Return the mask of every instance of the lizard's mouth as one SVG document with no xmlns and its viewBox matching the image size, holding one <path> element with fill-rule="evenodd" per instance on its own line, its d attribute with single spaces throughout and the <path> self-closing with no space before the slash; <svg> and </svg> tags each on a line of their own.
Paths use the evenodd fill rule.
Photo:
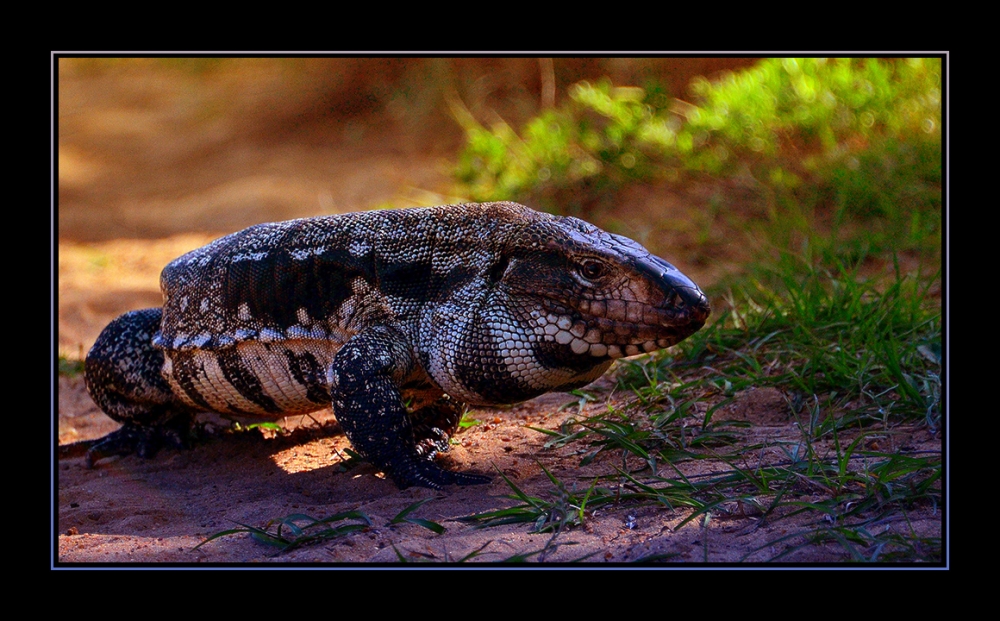
<svg viewBox="0 0 1000 621">
<path fill-rule="evenodd" d="M 643 292 L 648 302 L 619 299 L 579 299 L 559 302 L 549 299 L 543 303 L 545 310 L 535 317 L 536 334 L 547 340 L 569 346 L 575 354 L 615 358 L 651 352 L 674 345 L 702 328 L 710 313 L 710 305 L 704 293 L 689 279 L 669 264 L 655 257 L 650 262 L 638 265 L 652 290 Z"/>
<path fill-rule="evenodd" d="M 575 354 L 617 358 L 655 351 L 675 344 L 694 333 L 703 326 L 708 313 L 701 305 L 662 308 L 636 302 L 580 300 L 571 314 L 563 307 L 549 309 L 549 313 L 536 318 L 536 334 L 570 347 Z"/>
</svg>

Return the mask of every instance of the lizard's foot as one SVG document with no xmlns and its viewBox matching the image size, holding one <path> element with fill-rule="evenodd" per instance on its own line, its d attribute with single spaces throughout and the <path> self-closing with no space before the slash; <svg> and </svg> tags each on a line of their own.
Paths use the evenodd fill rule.
<svg viewBox="0 0 1000 621">
<path fill-rule="evenodd" d="M 190 448 L 192 436 L 192 421 L 190 417 L 178 416 L 171 420 L 168 424 L 155 426 L 143 426 L 127 423 L 121 428 L 95 441 L 85 455 L 85 465 L 89 470 L 99 460 L 110 456 L 135 454 L 144 458 L 152 458 L 163 445 L 181 449 Z"/>
<path fill-rule="evenodd" d="M 416 445 L 416 451 L 419 456 L 428 460 L 432 460 L 441 452 L 445 452 L 449 450 L 450 435 L 446 432 L 436 427 L 423 430 L 423 437 L 417 440 Z"/>
<path fill-rule="evenodd" d="M 401 460 L 382 469 L 401 489 L 412 486 L 426 487 L 433 489 L 440 489 L 446 485 L 473 485 L 489 483 L 492 478 L 483 475 L 447 470 L 430 461 L 420 458 Z"/>
<path fill-rule="evenodd" d="M 453 400 L 448 397 L 442 397 L 432 404 L 412 412 L 410 416 L 413 426 L 413 433 L 416 443 L 416 450 L 418 455 L 428 460 L 433 460 L 437 454 L 448 451 L 451 438 L 457 431 L 465 409 L 464 405 Z"/>
</svg>

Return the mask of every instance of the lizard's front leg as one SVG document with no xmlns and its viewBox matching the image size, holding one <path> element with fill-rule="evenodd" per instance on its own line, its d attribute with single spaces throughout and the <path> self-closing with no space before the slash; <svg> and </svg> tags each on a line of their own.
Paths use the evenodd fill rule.
<svg viewBox="0 0 1000 621">
<path fill-rule="evenodd" d="M 401 488 L 415 485 L 437 489 L 448 484 L 477 484 L 489 482 L 488 477 L 445 470 L 426 458 L 418 448 L 412 423 L 402 401 L 400 385 L 415 367 L 415 358 L 407 340 L 397 329 L 380 324 L 361 331 L 342 346 L 333 359 L 330 375 L 330 391 L 334 411 L 349 440 L 360 455 L 384 472 Z"/>
</svg>

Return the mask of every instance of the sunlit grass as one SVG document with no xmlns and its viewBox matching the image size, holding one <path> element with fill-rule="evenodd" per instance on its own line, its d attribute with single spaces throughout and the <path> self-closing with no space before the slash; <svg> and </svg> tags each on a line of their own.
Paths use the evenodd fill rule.
<svg viewBox="0 0 1000 621">
<path fill-rule="evenodd" d="M 612 408 L 598 415 L 569 419 L 559 430 L 547 430 L 549 447 L 574 442 L 590 445 L 581 460 L 582 466 L 607 453 L 613 471 L 601 476 L 587 491 L 588 507 L 641 503 L 691 511 L 678 526 L 740 507 L 752 507 L 759 521 L 811 517 L 815 525 L 773 542 L 781 552 L 770 559 L 778 561 L 815 542 L 832 542 L 842 547 L 846 561 L 940 561 L 940 540 L 882 526 L 901 520 L 912 507 L 937 508 L 941 502 L 942 455 L 909 453 L 891 440 L 897 429 L 921 427 L 936 435 L 941 428 L 941 320 L 939 303 L 927 293 L 931 282 L 897 274 L 887 281 L 866 279 L 847 266 L 835 272 L 788 263 L 753 269 L 754 274 L 727 291 L 725 304 L 715 322 L 674 350 L 620 364 L 618 384 L 635 397 L 627 412 Z M 786 398 L 789 420 L 800 435 L 752 442 L 753 423 L 716 418 L 742 391 L 774 387 Z M 515 493 L 519 505 L 488 517 L 513 516 L 539 520 L 551 506 Z M 692 459 L 720 463 L 721 471 L 708 475 L 685 475 L 683 463 Z M 576 527 L 586 516 L 581 511 L 565 524 Z"/>
</svg>

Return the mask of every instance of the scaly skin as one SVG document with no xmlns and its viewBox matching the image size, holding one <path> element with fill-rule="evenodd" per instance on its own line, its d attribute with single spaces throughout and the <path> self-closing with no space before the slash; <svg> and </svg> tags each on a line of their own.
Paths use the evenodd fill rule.
<svg viewBox="0 0 1000 621">
<path fill-rule="evenodd" d="M 700 329 L 710 313 L 706 297 L 690 279 L 631 240 L 601 230 L 578 219 L 546 215 L 513 203 L 489 203 L 349 214 L 259 225 L 220 239 L 173 261 L 161 274 L 164 307 L 125 314 L 108 325 L 87 357 L 86 385 L 98 406 L 126 426 L 89 451 L 90 460 L 133 450 L 150 455 L 165 439 L 175 443 L 198 410 L 233 416 L 275 418 L 331 406 L 355 449 L 401 487 L 482 483 L 487 477 L 443 470 L 433 458 L 446 449 L 466 406 L 516 403 L 550 391 L 575 389 L 597 379 L 616 358 L 671 346 Z"/>
</svg>

